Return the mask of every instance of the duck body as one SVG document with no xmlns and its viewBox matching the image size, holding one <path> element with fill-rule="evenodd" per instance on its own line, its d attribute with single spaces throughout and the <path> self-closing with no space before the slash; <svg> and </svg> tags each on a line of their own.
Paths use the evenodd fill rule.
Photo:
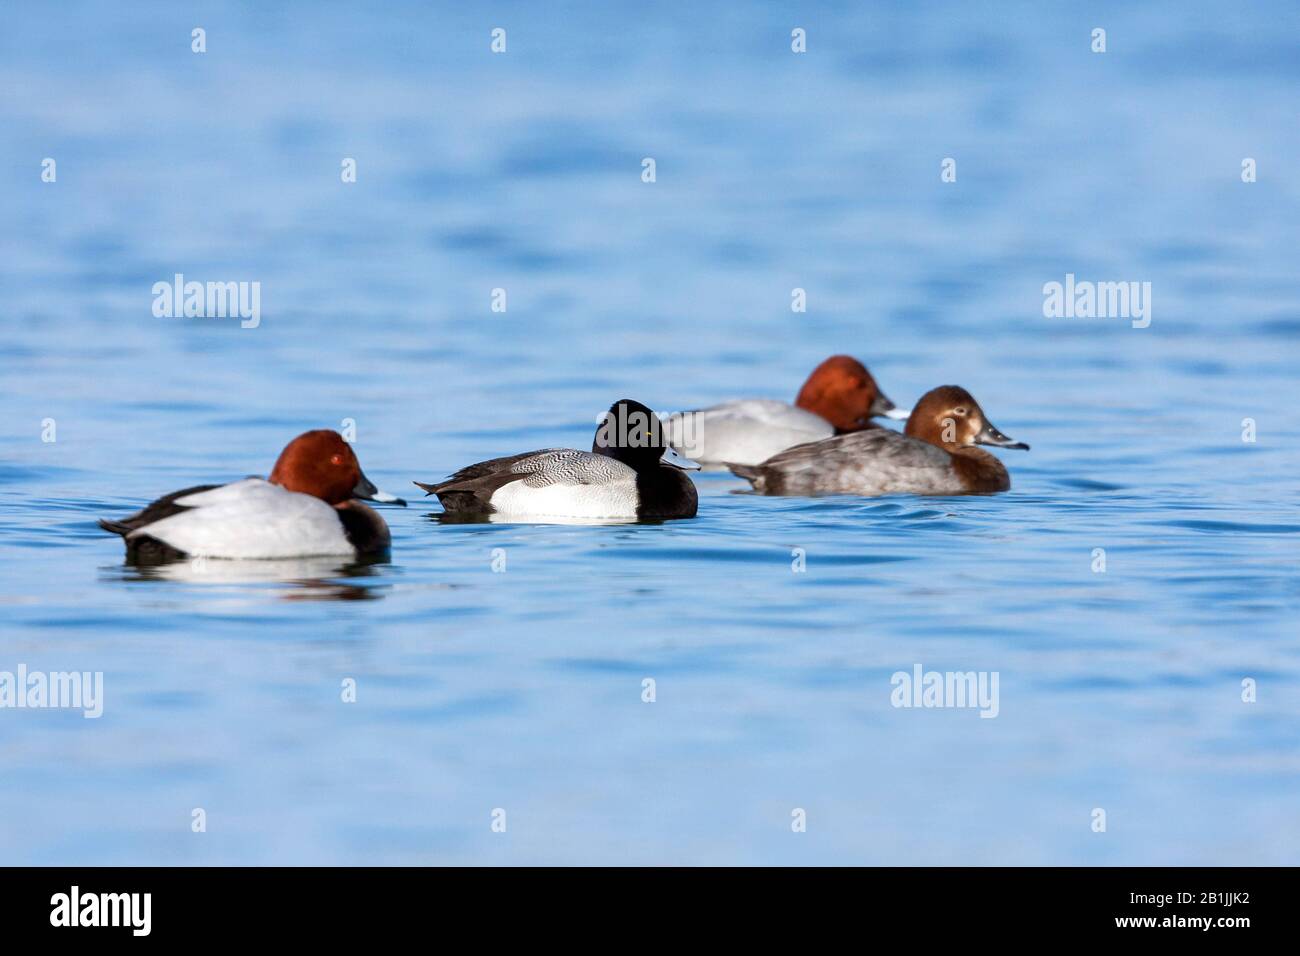
<svg viewBox="0 0 1300 956">
<path fill-rule="evenodd" d="M 1007 491 L 1011 482 L 1005 466 L 992 455 L 979 449 L 963 449 L 953 452 L 884 428 L 838 436 L 785 450 L 758 466 L 732 466 L 733 473 L 750 480 L 757 492 L 775 495 L 812 495 L 843 494 L 874 496 L 891 494 L 954 495 Z"/>
<path fill-rule="evenodd" d="M 710 470 L 723 469 L 733 464 L 756 465 L 794 445 L 823 440 L 839 434 L 879 427 L 870 421 L 874 416 L 907 417 L 880 390 L 871 374 L 860 361 L 840 354 L 827 359 L 813 370 L 792 404 L 772 399 L 741 399 L 669 416 L 664 429 L 673 448 Z"/>
<path fill-rule="evenodd" d="M 821 416 L 791 404 L 773 399 L 746 399 L 731 401 L 699 410 L 674 414 L 665 420 L 665 433 L 673 447 L 708 470 L 724 470 L 728 463 L 757 464 L 794 445 L 821 440 L 835 435 L 835 428 Z"/>
<path fill-rule="evenodd" d="M 124 538 L 128 560 L 134 563 L 161 563 L 195 557 L 238 559 L 279 559 L 320 556 L 360 556 L 387 552 L 392 540 L 382 516 L 361 502 L 360 498 L 404 504 L 400 499 L 380 492 L 363 474 L 352 450 L 335 431 L 314 431 L 299 436 L 284 449 L 269 479 L 249 478 L 221 485 L 199 485 L 162 496 L 135 514 L 119 520 L 100 519 L 99 526 Z"/>
<path fill-rule="evenodd" d="M 136 514 L 116 522 L 100 520 L 101 527 L 124 536 L 129 555 L 135 560 L 210 557 L 241 559 L 274 559 L 315 556 L 353 556 L 387 550 L 391 540 L 387 525 L 377 513 L 356 500 L 333 506 L 311 495 L 289 491 L 258 477 L 218 486 L 200 486 L 164 496 Z"/>
<path fill-rule="evenodd" d="M 698 502 L 694 484 L 679 470 L 662 466 L 649 473 L 640 473 L 615 459 L 585 451 L 559 448 L 547 449 L 489 460 L 465 467 L 438 484 L 415 483 L 431 494 L 436 494 L 448 513 L 513 515 L 523 517 L 551 517 L 628 519 L 694 517 Z"/>
<path fill-rule="evenodd" d="M 905 434 L 878 428 L 845 434 L 789 448 L 757 465 L 732 464 L 731 471 L 748 480 L 759 493 L 775 495 L 807 495 L 846 494 L 870 496 L 893 494 L 948 495 L 997 493 L 1011 489 L 1010 475 L 1001 461 L 977 445 L 1029 449 L 1024 443 L 1013 441 L 988 422 L 978 404 L 963 388 L 945 385 L 924 395 L 909 418 Z"/>
<path fill-rule="evenodd" d="M 659 420 L 643 405 L 625 400 L 615 404 L 605 416 L 626 421 L 631 413 L 647 423 L 640 434 L 633 425 L 633 436 L 606 440 L 604 423 L 599 430 L 591 452 L 574 449 L 551 448 L 488 460 L 464 467 L 439 483 L 414 483 L 439 499 L 448 514 L 513 516 L 521 518 L 573 518 L 633 520 L 691 518 L 697 513 L 698 496 L 694 485 L 681 469 L 695 463 L 674 464 L 683 461 L 661 442 Z"/>
</svg>

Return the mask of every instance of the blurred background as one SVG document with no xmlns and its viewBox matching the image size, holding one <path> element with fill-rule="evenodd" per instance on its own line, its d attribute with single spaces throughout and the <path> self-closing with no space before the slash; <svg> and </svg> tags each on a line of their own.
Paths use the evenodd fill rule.
<svg viewBox="0 0 1300 956">
<path fill-rule="evenodd" d="M 647 863 L 1240 864 L 1300 862 L 1297 453 L 1300 10 L 1293 3 L 1041 5 L 1037 3 L 693 4 L 65 4 L 0 10 L 0 290 L 0 669 L 104 670 L 105 714 L 0 710 L 0 861 L 8 863 Z M 614 528 L 438 524 L 436 504 L 386 511 L 395 539 L 389 564 L 136 572 L 94 523 L 184 485 L 266 473 L 289 437 L 350 420 L 369 477 L 397 494 L 486 457 L 553 445 L 587 447 L 598 412 L 625 395 L 667 412 L 736 397 L 792 398 L 814 364 L 837 351 L 859 356 L 900 406 L 940 383 L 965 385 L 1001 429 L 1034 449 L 1004 453 L 1014 490 L 997 498 L 777 499 L 753 497 L 730 475 L 703 475 L 696 521 Z M 1000 672 L 1001 715 L 892 709 L 889 677 L 913 667 Z M 261 322 L 154 317 L 152 287 L 173 277 L 261 283 Z M 1152 283 L 1152 321 L 1044 318 L 1043 284 L 1078 279 Z M 492 809 L 508 811 L 507 833 L 490 831 Z M 807 833 L 791 833 L 792 809 L 807 810 Z M 1258 702 L 1241 702 L 1242 679 L 1258 681 Z M 207 833 L 190 832 L 193 808 L 206 809 Z"/>
</svg>

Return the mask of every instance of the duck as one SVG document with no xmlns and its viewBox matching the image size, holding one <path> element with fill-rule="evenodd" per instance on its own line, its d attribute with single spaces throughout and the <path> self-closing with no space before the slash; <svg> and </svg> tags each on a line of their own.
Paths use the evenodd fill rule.
<svg viewBox="0 0 1300 956">
<path fill-rule="evenodd" d="M 361 500 L 406 505 L 402 498 L 380 491 L 363 473 L 353 449 L 336 430 L 311 430 L 296 437 L 285 446 L 267 479 L 252 477 L 221 485 L 199 485 L 164 495 L 136 513 L 119 520 L 99 519 L 100 527 L 123 538 L 129 563 L 158 564 L 197 557 L 231 559 L 281 559 L 324 556 L 358 557 L 388 552 L 392 540 L 385 520 Z"/>
<path fill-rule="evenodd" d="M 1029 450 L 1029 445 L 1007 437 L 988 420 L 979 404 L 965 388 L 949 385 L 930 390 L 917 402 L 902 433 L 884 429 L 860 431 L 792 447 L 755 466 L 731 464 L 732 472 L 750 482 L 756 492 L 771 495 L 796 495 L 845 494 L 867 496 L 894 494 L 944 495 L 985 494 L 1010 490 L 1010 475 L 1001 461 L 978 446 Z"/>
<path fill-rule="evenodd" d="M 820 363 L 811 373 L 792 404 L 772 399 L 740 399 L 670 416 L 666 422 L 668 440 L 673 447 L 708 470 L 723 470 L 730 464 L 757 465 L 781 451 L 795 445 L 880 426 L 870 420 L 878 416 L 906 420 L 909 411 L 899 408 L 883 394 L 869 370 L 858 360 L 848 355 L 834 355 Z"/>
<path fill-rule="evenodd" d="M 438 483 L 414 482 L 429 495 L 436 495 L 449 515 L 501 515 L 519 518 L 659 520 L 693 518 L 697 514 L 698 496 L 693 481 L 683 472 L 700 467 L 673 450 L 664 439 L 662 421 L 647 406 L 630 399 L 620 399 L 601 415 L 590 452 L 565 448 L 542 449 L 470 464 Z"/>
</svg>

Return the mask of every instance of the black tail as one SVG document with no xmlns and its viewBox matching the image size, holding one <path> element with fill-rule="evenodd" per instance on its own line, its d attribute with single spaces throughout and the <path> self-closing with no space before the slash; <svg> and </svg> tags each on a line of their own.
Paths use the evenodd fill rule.
<svg viewBox="0 0 1300 956">
<path fill-rule="evenodd" d="M 489 500 L 498 485 L 507 481 L 518 479 L 520 476 L 507 474 L 498 478 L 496 484 L 492 484 L 492 476 L 485 480 L 462 482 L 455 477 L 443 482 L 431 484 L 413 482 L 426 491 L 426 495 L 437 495 L 446 513 L 462 514 L 487 514 L 493 511 Z"/>
<path fill-rule="evenodd" d="M 130 525 L 117 521 L 112 521 L 105 519 L 99 519 L 98 523 L 101 528 L 111 533 L 120 535 L 124 537 L 134 529 Z"/>
<path fill-rule="evenodd" d="M 122 536 L 125 540 L 128 562 L 142 564 L 161 563 L 186 558 L 186 554 L 159 540 L 146 535 L 128 536 L 149 524 L 188 510 L 175 502 L 179 499 L 219 487 L 215 485 L 201 485 L 181 490 L 165 496 L 151 503 L 139 512 L 120 520 L 99 519 L 98 525 L 108 532 Z"/>
<path fill-rule="evenodd" d="M 125 539 L 127 562 L 136 565 L 152 565 L 163 564 L 188 558 L 187 554 L 159 540 L 146 535 L 139 535 L 133 538 L 126 537 L 137 529 L 131 524 L 124 522 L 99 519 L 98 523 L 100 527 L 109 532 L 120 535 Z"/>
</svg>

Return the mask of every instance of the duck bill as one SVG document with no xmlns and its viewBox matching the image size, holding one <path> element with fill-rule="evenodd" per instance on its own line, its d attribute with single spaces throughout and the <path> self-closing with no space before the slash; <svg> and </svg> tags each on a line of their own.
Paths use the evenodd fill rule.
<svg viewBox="0 0 1300 956">
<path fill-rule="evenodd" d="M 399 505 L 405 507 L 407 503 L 401 498 L 380 490 L 362 473 L 360 478 L 352 492 L 355 498 L 381 503 Z"/>
<path fill-rule="evenodd" d="M 1004 434 L 990 423 L 986 421 L 983 428 L 974 440 L 975 444 L 1012 449 L 1029 450 L 1030 446 L 1025 443 L 1014 440 Z"/>
<path fill-rule="evenodd" d="M 903 408 L 899 408 L 882 395 L 878 395 L 876 402 L 872 405 L 871 414 L 881 416 L 893 420 L 900 420 L 905 421 L 909 419 L 911 414 L 911 409 Z M 882 400 L 886 407 L 882 407 L 878 410 L 877 406 L 881 404 Z"/>
<path fill-rule="evenodd" d="M 673 448 L 669 446 L 665 450 L 660 460 L 661 464 L 668 465 L 683 470 L 699 470 L 702 468 L 701 464 L 680 454 Z"/>
<path fill-rule="evenodd" d="M 868 418 L 880 416 L 889 417 L 893 417 L 892 413 L 897 411 L 896 405 L 881 392 L 878 391 L 868 411 Z"/>
</svg>

